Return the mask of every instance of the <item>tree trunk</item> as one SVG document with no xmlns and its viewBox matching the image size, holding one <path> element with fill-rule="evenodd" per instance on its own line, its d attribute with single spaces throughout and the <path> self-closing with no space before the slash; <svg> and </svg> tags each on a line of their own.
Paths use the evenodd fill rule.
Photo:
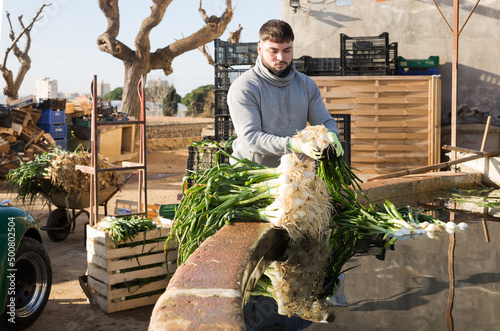
<svg viewBox="0 0 500 331">
<path fill-rule="evenodd" d="M 147 74 L 147 70 L 143 68 L 142 63 L 141 65 L 140 60 L 136 59 L 133 63 L 125 62 L 125 73 L 124 86 L 123 90 L 122 99 L 121 112 L 127 113 L 130 116 L 135 117 L 138 121 L 140 118 L 140 101 L 138 93 L 138 85 L 140 81 L 142 76 Z"/>
</svg>

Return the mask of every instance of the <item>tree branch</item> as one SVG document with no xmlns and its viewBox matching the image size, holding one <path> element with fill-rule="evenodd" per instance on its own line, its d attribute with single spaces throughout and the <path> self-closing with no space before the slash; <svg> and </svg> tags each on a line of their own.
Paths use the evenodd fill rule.
<svg viewBox="0 0 500 331">
<path fill-rule="evenodd" d="M 118 36 L 120 26 L 119 11 L 118 0 L 99 0 L 99 6 L 101 10 L 107 18 L 108 26 L 106 32 L 99 36 L 97 42 L 99 50 L 106 52 L 123 61 L 131 61 L 135 54 L 130 48 L 115 38 Z"/>
<path fill-rule="evenodd" d="M 164 16 L 166 10 L 169 5 L 173 0 L 153 0 L 154 4 L 151 7 L 151 12 L 150 16 L 143 20 L 140 30 L 136 37 L 135 41 L 136 51 L 138 55 L 143 61 L 143 62 L 147 67 L 149 63 L 150 48 L 151 50 L 149 37 L 151 30 L 159 24 L 162 20 Z"/>
<path fill-rule="evenodd" d="M 199 46 L 198 49 L 199 50 L 201 51 L 207 60 L 210 65 L 215 66 L 215 63 L 206 46 L 206 44 Z"/>
<path fill-rule="evenodd" d="M 241 36 L 241 32 L 243 28 L 239 23 L 238 28 L 238 29 L 230 33 L 229 37 L 227 41 L 233 43 L 239 43 L 240 38 Z"/>
<path fill-rule="evenodd" d="M 0 67 L 0 70 L 5 81 L 6 85 L 3 91 L 6 96 L 8 102 L 17 98 L 19 89 L 25 77 L 31 66 L 31 60 L 28 54 L 30 49 L 31 41 L 30 31 L 45 7 L 52 4 L 43 4 L 35 15 L 30 23 L 25 27 L 22 20 L 23 16 L 22 15 L 18 17 L 19 23 L 22 29 L 20 34 L 16 37 L 10 18 L 10 13 L 7 12 L 7 18 L 9 23 L 10 29 L 9 37 L 12 42 L 11 46 L 7 48 L 3 63 Z M 8 55 L 12 49 L 20 64 L 18 72 L 15 78 L 11 70 L 6 67 Z M 20 50 L 17 44 L 20 39 L 24 34 L 26 38 L 26 44 L 23 51 Z"/>
<path fill-rule="evenodd" d="M 32 27 L 37 20 L 38 17 L 41 13 L 44 7 L 52 5 L 50 4 L 43 4 L 36 14 L 35 16 L 27 27 L 23 29 L 21 33 L 14 39 L 13 40 L 11 46 L 7 48 L 2 66 L 3 67 L 7 66 L 6 65 L 8 53 L 14 48 L 21 37 L 22 37 L 26 31 L 31 30 Z M 14 37 L 15 35 L 12 29 L 12 24 L 11 27 L 11 35 L 12 33 Z M 9 15 L 9 13 L 7 17 L 11 16 Z M 10 18 L 9 20 L 9 25 L 10 23 Z"/>
<path fill-rule="evenodd" d="M 204 27 L 191 35 L 182 39 L 176 41 L 164 48 L 156 50 L 155 52 L 151 54 L 151 70 L 158 69 L 162 69 L 167 76 L 173 72 L 171 64 L 175 57 L 188 51 L 195 49 L 212 41 L 216 38 L 223 34 L 233 15 L 233 10 L 231 4 L 231 0 L 226 0 L 226 8 L 220 18 L 217 17 L 218 23 L 214 23 L 215 20 L 210 19 L 212 22 L 207 23 Z M 200 13 L 204 11 L 200 6 Z"/>
</svg>

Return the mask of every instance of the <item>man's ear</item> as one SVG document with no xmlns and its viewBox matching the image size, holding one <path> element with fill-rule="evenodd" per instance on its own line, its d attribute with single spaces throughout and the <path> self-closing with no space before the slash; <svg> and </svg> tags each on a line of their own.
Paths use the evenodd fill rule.
<svg viewBox="0 0 500 331">
<path fill-rule="evenodd" d="M 262 51 L 261 48 L 262 45 L 260 41 L 258 44 L 258 53 L 260 56 Z"/>
</svg>

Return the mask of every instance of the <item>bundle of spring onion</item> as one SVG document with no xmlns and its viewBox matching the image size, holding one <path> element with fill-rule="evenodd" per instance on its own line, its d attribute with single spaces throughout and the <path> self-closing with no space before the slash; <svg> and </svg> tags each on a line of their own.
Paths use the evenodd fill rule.
<svg viewBox="0 0 500 331">
<path fill-rule="evenodd" d="M 330 225 L 332 207 L 329 202 L 328 191 L 324 183 L 314 174 L 314 161 L 303 162 L 294 154 L 283 155 L 281 165 L 276 168 L 268 168 L 247 160 L 239 160 L 235 165 L 221 164 L 204 172 L 195 174 L 198 178 L 195 184 L 183 192 L 184 196 L 177 209 L 172 229 L 179 245 L 179 263 L 183 263 L 194 250 L 206 239 L 226 224 L 235 221 L 266 221 L 285 230 L 293 241 L 307 235 L 315 238 Z M 171 237 L 167 241 L 168 248 Z"/>
<path fill-rule="evenodd" d="M 67 194 L 78 194 L 85 191 L 89 191 L 90 185 L 89 174 L 84 173 L 75 169 L 75 165 L 90 165 L 91 161 L 91 154 L 81 149 L 77 149 L 73 152 L 54 148 L 53 150 L 36 155 L 34 160 L 27 162 L 22 162 L 18 168 L 10 170 L 6 177 L 6 183 L 9 187 L 9 191 L 16 191 L 19 199 L 24 203 L 27 201 L 31 202 L 38 197 L 46 195 L 50 196 L 52 192 L 63 192 Z M 120 187 L 121 179 L 117 172 L 107 172 L 99 177 L 98 190 Z M 98 160 L 98 166 L 102 168 L 108 167 L 105 160 L 101 156 Z"/>
<path fill-rule="evenodd" d="M 298 316 L 308 320 L 318 322 L 330 320 L 333 314 L 332 310 L 334 306 L 329 298 L 325 298 L 323 286 L 331 252 L 328 243 L 328 233 L 324 232 L 315 239 L 305 238 L 295 241 L 290 241 L 285 253 L 285 261 L 272 261 L 253 290 L 252 295 L 261 295 L 273 297 L 278 305 L 278 314 L 292 316 Z"/>
</svg>

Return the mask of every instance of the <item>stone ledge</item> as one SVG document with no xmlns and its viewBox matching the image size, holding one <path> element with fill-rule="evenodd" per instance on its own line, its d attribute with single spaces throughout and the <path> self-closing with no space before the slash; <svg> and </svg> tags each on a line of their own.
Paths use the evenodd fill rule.
<svg viewBox="0 0 500 331">
<path fill-rule="evenodd" d="M 281 230 L 275 229 L 268 223 L 259 222 L 237 223 L 225 226 L 212 237 L 205 241 L 174 274 L 170 281 L 166 291 L 158 300 L 153 310 L 149 330 L 245 330 L 242 308 L 244 299 L 249 293 L 262 273 L 262 267 L 261 260 L 275 257 L 282 254 L 285 242 L 285 233 Z"/>
</svg>

